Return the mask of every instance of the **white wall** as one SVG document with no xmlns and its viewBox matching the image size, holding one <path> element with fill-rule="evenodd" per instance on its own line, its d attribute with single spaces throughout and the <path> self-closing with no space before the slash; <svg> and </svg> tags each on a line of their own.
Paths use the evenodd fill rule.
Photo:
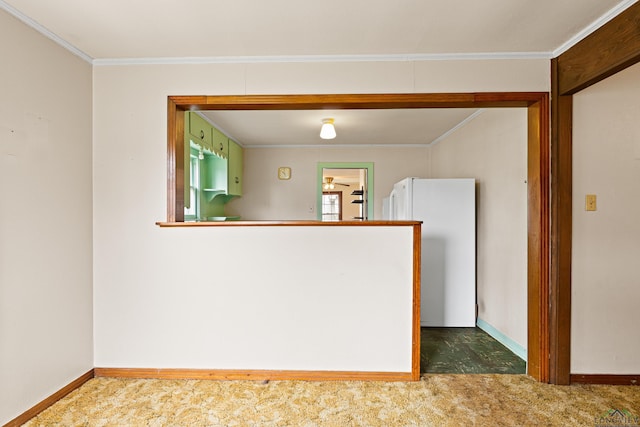
<svg viewBox="0 0 640 427">
<path fill-rule="evenodd" d="M 227 213 L 240 215 L 245 219 L 317 219 L 317 163 L 322 162 L 373 162 L 374 188 L 373 200 L 374 206 L 374 219 L 382 219 L 382 198 L 388 196 L 394 183 L 407 176 L 428 176 L 429 147 L 408 147 L 322 148 L 252 148 L 246 149 L 244 154 L 245 164 L 243 197 L 232 201 L 227 208 Z M 277 170 L 278 166 L 290 166 L 292 170 L 292 179 L 283 181 L 277 179 Z"/>
<path fill-rule="evenodd" d="M 485 322 L 526 350 L 527 344 L 527 120 L 527 109 L 487 109 L 468 123 L 432 148 L 431 167 L 433 178 L 476 178 L 477 222 L 477 290 L 478 318 Z"/>
<path fill-rule="evenodd" d="M 0 69 L 0 400 L 0 425 L 7 422 L 93 368 L 92 327 L 92 149 L 92 71 L 91 66 L 0 10 L 0 55 L 3 59 Z"/>
<path fill-rule="evenodd" d="M 238 246 L 237 233 L 254 233 L 251 229 L 173 231 L 159 228 L 153 223 L 166 218 L 166 96 L 171 95 L 220 94 L 367 93 L 434 91 L 549 91 L 548 60 L 500 60 L 492 61 L 334 63 L 101 66 L 94 69 L 94 225 L 95 359 L 96 365 L 129 364 L 152 366 L 167 363 L 157 351 L 174 338 L 199 340 L 206 335 L 198 323 L 201 312 L 185 302 L 175 303 L 185 292 L 200 307 L 200 298 L 209 295 L 192 283 L 211 283 L 214 276 L 230 287 L 260 290 L 278 286 L 279 275 L 265 275 L 259 283 L 244 275 L 234 275 L 233 271 L 260 265 L 262 254 L 251 249 L 251 239 L 240 240 L 248 249 Z M 270 158 L 262 173 L 279 186 L 315 185 L 315 162 L 320 161 L 371 161 L 358 152 L 342 152 L 339 159 L 329 152 L 305 154 L 306 160 L 298 153 L 291 153 L 292 165 L 282 164 L 275 154 L 254 149 L 247 152 L 247 198 L 255 195 L 251 182 L 255 183 L 260 156 Z M 244 361 L 247 342 L 260 341 L 259 332 L 249 330 L 243 336 L 229 335 L 217 344 L 225 347 L 229 357 Z M 375 166 L 376 190 L 384 194 L 391 190 L 391 183 L 413 171 Z M 247 323 L 259 325 L 264 319 L 263 310 L 245 310 L 242 298 L 227 298 L 226 309 L 245 313 Z M 292 199 L 286 201 L 295 212 L 286 217 L 299 217 L 316 194 L 298 196 L 292 192 Z M 184 255 L 192 248 L 209 251 L 210 263 L 190 265 Z M 290 274 L 313 281 L 319 272 L 289 262 Z M 275 242 L 269 247 L 256 240 L 259 248 L 272 259 L 273 254 L 286 249 L 286 242 Z M 292 166 L 292 182 L 277 182 L 275 174 L 278 166 Z M 186 368 L 205 365 L 179 354 L 170 364 Z M 258 214 L 268 217 L 282 213 L 270 206 Z M 320 355 L 312 362 L 317 369 L 330 365 Z M 396 358 L 398 349 L 389 346 L 381 357 Z M 230 257 L 241 257 L 242 263 L 232 260 L 232 269 L 224 269 Z M 266 368 L 274 366 L 257 360 L 252 368 Z M 300 173 L 303 162 L 309 162 L 309 175 Z M 269 196 L 282 193 L 268 186 Z M 170 261 L 169 254 L 180 253 L 175 262 Z M 212 360 L 207 368 L 221 367 Z M 203 249 L 202 240 L 206 234 L 208 245 Z M 390 184 L 377 186 L 377 179 Z M 187 270 L 189 281 L 183 279 Z M 365 269 L 374 266 L 367 262 Z"/>
<path fill-rule="evenodd" d="M 154 253 L 154 257 L 113 254 L 108 261 L 110 265 L 122 265 L 121 260 L 130 256 L 126 268 L 111 268 L 101 273 L 109 286 L 96 288 L 96 367 L 236 369 L 303 370 L 411 372 L 412 290 L 412 226 L 382 227 L 299 227 L 261 226 L 257 227 L 200 227 L 159 229 L 149 239 L 127 242 L 136 251 Z M 141 272 L 137 276 L 129 272 L 134 263 Z M 154 247 L 185 249 L 154 252 Z"/>
<path fill-rule="evenodd" d="M 573 148 L 573 200 L 571 373 L 638 374 L 640 370 L 640 342 L 636 328 L 640 323 L 640 276 L 637 268 L 640 255 L 640 142 L 640 63 L 574 95 Z M 595 194 L 597 198 L 597 211 L 585 211 L 585 194 Z"/>
<path fill-rule="evenodd" d="M 363 212 L 364 206 L 361 204 L 352 202 L 355 201 L 362 200 L 362 196 L 358 195 L 353 195 L 352 192 L 358 189 L 357 184 L 353 184 L 349 187 L 344 187 L 336 185 L 336 189 L 330 191 L 337 191 L 341 193 L 342 204 L 341 209 L 342 216 L 343 220 L 348 220 L 363 216 Z M 317 210 L 321 210 L 320 206 Z M 381 214 L 377 217 L 380 218 Z"/>
</svg>

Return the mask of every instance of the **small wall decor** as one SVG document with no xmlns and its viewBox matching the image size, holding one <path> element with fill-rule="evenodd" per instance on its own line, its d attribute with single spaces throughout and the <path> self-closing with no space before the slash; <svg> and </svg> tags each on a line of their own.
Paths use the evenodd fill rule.
<svg viewBox="0 0 640 427">
<path fill-rule="evenodd" d="M 289 167 L 279 167 L 278 170 L 278 178 L 281 180 L 287 180 L 291 178 L 291 168 Z"/>
</svg>

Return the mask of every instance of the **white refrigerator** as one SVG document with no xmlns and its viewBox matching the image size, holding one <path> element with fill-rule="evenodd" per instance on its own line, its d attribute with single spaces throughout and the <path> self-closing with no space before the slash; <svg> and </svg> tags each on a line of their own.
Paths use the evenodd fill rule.
<svg viewBox="0 0 640 427">
<path fill-rule="evenodd" d="M 472 327 L 476 325 L 476 236 L 475 179 L 431 179 L 407 178 L 395 184 L 383 210 L 390 220 L 422 220 L 421 259 L 421 326 L 434 327 Z"/>
</svg>

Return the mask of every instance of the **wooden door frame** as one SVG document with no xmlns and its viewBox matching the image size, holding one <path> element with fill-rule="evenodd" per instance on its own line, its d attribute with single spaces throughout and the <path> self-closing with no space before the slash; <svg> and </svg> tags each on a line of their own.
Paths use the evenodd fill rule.
<svg viewBox="0 0 640 427">
<path fill-rule="evenodd" d="M 640 3 L 635 3 L 627 9 L 561 55 L 551 61 L 551 120 L 552 174 L 555 178 L 551 182 L 551 237 L 550 324 L 550 382 L 556 384 L 569 384 L 573 382 L 596 382 L 600 380 L 594 376 L 593 380 L 572 376 L 570 363 L 571 345 L 571 282 L 572 208 L 572 153 L 573 95 L 586 88 L 640 61 Z M 625 378 L 608 377 L 607 383 L 628 383 Z"/>
<path fill-rule="evenodd" d="M 176 154 L 183 153 L 184 111 L 201 109 L 246 110 L 348 108 L 454 108 L 528 107 L 529 148 L 528 233 L 529 258 L 528 263 L 528 368 L 530 375 L 539 381 L 568 385 L 572 380 L 570 371 L 572 196 L 572 119 L 574 94 L 640 61 L 640 3 L 636 3 L 551 62 L 551 106 L 547 94 L 533 93 L 339 95 L 237 96 L 210 97 L 206 96 L 177 96 L 168 98 L 167 215 L 167 222 L 183 221 L 184 159 Z"/>
<path fill-rule="evenodd" d="M 551 162 L 550 139 L 549 93 L 544 92 L 500 92 L 496 93 L 462 93 L 362 94 L 279 95 L 203 96 L 168 96 L 167 214 L 167 222 L 182 222 L 184 218 L 184 155 L 184 111 L 191 110 L 292 110 L 315 109 L 382 109 L 415 108 L 504 108 L 515 107 L 528 109 L 528 343 L 528 374 L 540 382 L 549 382 L 549 308 L 550 248 L 550 166 Z"/>
</svg>

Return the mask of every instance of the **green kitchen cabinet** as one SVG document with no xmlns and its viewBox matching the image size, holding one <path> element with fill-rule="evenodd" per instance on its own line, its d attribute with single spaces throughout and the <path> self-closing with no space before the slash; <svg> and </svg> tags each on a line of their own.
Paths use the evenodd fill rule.
<svg viewBox="0 0 640 427">
<path fill-rule="evenodd" d="M 227 159 L 229 154 L 228 139 L 226 135 L 225 135 L 216 128 L 212 128 L 212 146 L 211 151 L 218 156 L 224 159 Z"/>
<path fill-rule="evenodd" d="M 238 196 L 242 196 L 243 166 L 243 150 L 241 146 L 231 139 L 228 139 L 228 149 L 229 153 L 228 160 L 228 195 Z"/>
<path fill-rule="evenodd" d="M 219 195 L 227 194 L 228 188 L 227 159 L 223 159 L 213 154 L 205 153 L 202 162 L 201 180 L 202 190 L 204 194 L 205 200 L 210 200 Z"/>
<path fill-rule="evenodd" d="M 226 216 L 224 210 L 226 204 L 232 199 L 242 195 L 243 151 L 241 146 L 216 128 L 210 123 L 194 112 L 185 112 L 184 173 L 184 197 L 185 219 L 190 220 L 208 220 L 212 218 L 232 218 Z M 190 192 L 192 185 L 194 189 Z"/>
<path fill-rule="evenodd" d="M 192 141 L 206 150 L 213 151 L 212 136 L 212 126 L 203 118 L 194 112 L 188 112 L 189 121 L 188 124 L 188 132 Z"/>
</svg>

